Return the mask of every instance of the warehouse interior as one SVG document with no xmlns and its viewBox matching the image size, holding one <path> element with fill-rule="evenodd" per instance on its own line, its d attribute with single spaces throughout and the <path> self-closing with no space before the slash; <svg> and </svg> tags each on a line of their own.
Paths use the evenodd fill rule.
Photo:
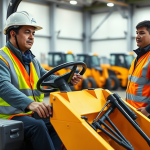
<svg viewBox="0 0 150 150">
<path fill-rule="evenodd" d="M 150 133 L 149 129 L 150 123 L 150 14 L 150 0 L 0 0 L 0 68 L 0 150 L 146 150 L 150 149 Z"/>
</svg>

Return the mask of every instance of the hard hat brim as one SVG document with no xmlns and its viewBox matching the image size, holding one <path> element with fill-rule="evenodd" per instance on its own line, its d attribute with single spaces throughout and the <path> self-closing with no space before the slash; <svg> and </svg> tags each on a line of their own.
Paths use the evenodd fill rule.
<svg viewBox="0 0 150 150">
<path fill-rule="evenodd" d="M 37 31 L 43 29 L 41 26 L 31 25 L 17 25 L 20 26 L 28 26 L 35 27 L 35 31 Z M 7 29 L 10 27 L 12 26 L 10 26 L 6 28 L 3 30 L 4 35 L 5 34 L 6 36 L 7 32 Z"/>
</svg>

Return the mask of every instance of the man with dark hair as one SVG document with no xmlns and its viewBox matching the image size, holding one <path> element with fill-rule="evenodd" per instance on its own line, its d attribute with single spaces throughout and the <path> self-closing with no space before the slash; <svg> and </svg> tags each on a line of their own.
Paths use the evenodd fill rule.
<svg viewBox="0 0 150 150">
<path fill-rule="evenodd" d="M 7 35 L 9 40 L 5 47 L 1 48 L 0 53 L 0 118 L 5 119 L 9 119 L 18 120 L 23 122 L 24 130 L 24 135 L 25 139 L 31 139 L 32 147 L 33 145 L 34 150 L 61 150 L 61 141 L 58 136 L 51 124 L 49 119 L 35 119 L 32 114 L 35 112 L 42 118 L 48 117 L 52 114 L 51 107 L 47 104 L 43 102 L 44 94 L 38 91 L 36 86 L 39 79 L 41 77 L 47 72 L 44 68 L 42 68 L 40 64 L 30 50 L 34 42 L 34 37 L 35 31 L 42 29 L 36 22 L 31 14 L 24 11 L 20 12 L 16 12 L 9 16 L 6 22 L 5 28 L 3 32 Z M 76 74 L 72 77 L 71 84 L 76 85 L 82 78 L 82 76 Z M 47 80 L 50 80 L 58 77 L 52 74 Z"/>
<path fill-rule="evenodd" d="M 148 117 L 150 114 L 150 22 L 148 19 L 137 24 L 136 29 L 137 29 L 136 34 L 137 34 L 136 39 L 137 45 L 139 48 L 133 51 L 137 54 L 137 56 L 132 63 L 129 72 L 128 81 L 126 93 L 127 97 L 126 98 L 127 102 L 131 104 L 133 106 L 139 111 L 143 114 Z"/>
</svg>

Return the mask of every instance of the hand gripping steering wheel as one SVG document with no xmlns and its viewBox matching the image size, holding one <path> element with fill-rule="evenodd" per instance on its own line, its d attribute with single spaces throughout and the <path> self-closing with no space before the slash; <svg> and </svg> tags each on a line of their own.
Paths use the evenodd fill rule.
<svg viewBox="0 0 150 150">
<path fill-rule="evenodd" d="M 68 82 L 69 84 L 77 68 L 77 66 L 82 66 L 82 70 L 78 73 L 81 75 L 83 75 L 85 72 L 87 67 L 85 63 L 80 61 L 76 61 L 78 62 L 70 62 L 62 64 L 56 67 L 49 71 L 41 77 L 37 83 L 37 89 L 42 92 L 45 93 L 53 92 L 56 91 L 61 90 L 59 91 L 63 91 L 67 92 L 72 90 L 70 88 L 68 84 Z M 72 66 L 73 66 L 70 72 L 69 72 L 57 77 L 56 79 L 48 80 L 50 81 L 43 82 L 46 78 L 58 71 L 64 68 L 68 67 Z M 53 88 L 50 89 L 44 89 L 40 87 L 42 86 L 49 86 Z"/>
</svg>

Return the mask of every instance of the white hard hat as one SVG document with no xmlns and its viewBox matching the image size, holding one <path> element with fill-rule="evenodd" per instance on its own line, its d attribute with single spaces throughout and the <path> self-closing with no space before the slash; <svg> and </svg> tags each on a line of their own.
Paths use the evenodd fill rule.
<svg viewBox="0 0 150 150">
<path fill-rule="evenodd" d="M 32 15 L 25 11 L 20 11 L 22 12 L 16 12 L 12 14 L 7 18 L 4 30 L 3 31 L 3 32 L 6 36 L 6 32 L 9 27 L 13 27 L 16 28 L 18 26 L 22 26 L 24 25 L 31 26 L 35 27 L 35 30 L 39 30 L 43 28 L 42 27 L 37 25 L 36 21 L 35 20 Z"/>
</svg>

